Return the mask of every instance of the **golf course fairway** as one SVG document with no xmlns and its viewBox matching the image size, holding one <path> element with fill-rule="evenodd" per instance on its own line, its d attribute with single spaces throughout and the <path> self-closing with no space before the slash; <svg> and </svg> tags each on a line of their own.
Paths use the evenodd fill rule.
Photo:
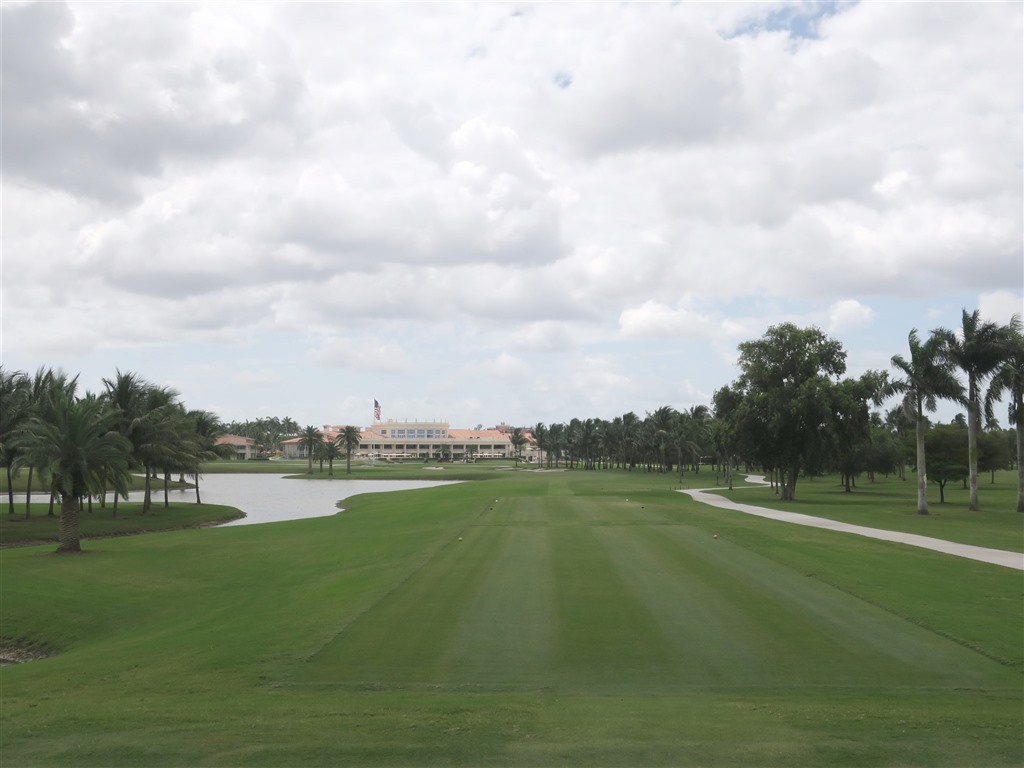
<svg viewBox="0 0 1024 768">
<path fill-rule="evenodd" d="M 0 764 L 6 766 L 285 765 L 808 765 L 1020 765 L 1022 761 L 1022 577 L 1019 571 L 881 541 L 767 520 L 701 505 L 673 489 L 674 478 L 653 472 L 501 472 L 502 477 L 422 490 L 354 497 L 340 515 L 300 521 L 87 541 L 80 556 L 51 556 L 52 545 L 0 551 L 0 617 L 4 642 L 50 655 L 0 670 Z"/>
</svg>

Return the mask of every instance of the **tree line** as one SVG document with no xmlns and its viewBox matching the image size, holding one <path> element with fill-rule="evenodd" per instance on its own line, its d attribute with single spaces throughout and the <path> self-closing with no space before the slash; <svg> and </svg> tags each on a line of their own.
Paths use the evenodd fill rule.
<svg viewBox="0 0 1024 768">
<path fill-rule="evenodd" d="M 590 469 L 613 466 L 650 471 L 699 470 L 701 462 L 720 466 L 731 489 L 733 469 L 740 464 L 764 470 L 774 481 L 783 500 L 793 500 L 800 477 L 837 471 L 848 491 L 860 474 L 901 472 L 909 459 L 917 477 L 917 512 L 928 515 L 926 438 L 932 426 L 927 414 L 935 412 L 941 399 L 966 407 L 966 422 L 955 432 L 966 451 L 966 461 L 951 460 L 950 440 L 939 440 L 941 430 L 933 435 L 936 450 L 942 449 L 936 476 L 942 494 L 946 481 L 963 473 L 970 486 L 970 509 L 979 510 L 978 467 L 993 469 L 1009 454 L 994 411 L 1006 395 L 1018 473 L 1018 511 L 1024 512 L 1024 342 L 1019 314 L 1007 326 L 981 320 L 979 312 L 963 311 L 960 329 L 935 328 L 923 342 L 916 328 L 908 334 L 909 356 L 894 355 L 890 361 L 894 372 L 869 370 L 857 378 L 846 377 L 846 353 L 840 342 L 815 329 L 785 323 L 769 328 L 761 338 L 739 344 L 739 378 L 714 392 L 712 409 L 699 405 L 682 412 L 666 405 L 640 419 L 633 411 L 612 419 L 572 419 L 569 423 L 533 426 L 531 432 L 545 463 Z M 884 414 L 877 409 L 894 396 L 899 404 Z M 914 454 L 907 458 L 905 449 L 910 431 L 914 434 Z"/>
<path fill-rule="evenodd" d="M 187 409 L 174 389 L 155 385 L 135 373 L 117 371 L 114 377 L 103 380 L 103 392 L 79 394 L 77 377 L 49 368 L 41 368 L 33 375 L 0 368 L 0 460 L 5 468 L 8 493 L 8 515 L 16 514 L 12 478 L 22 470 L 28 471 L 25 516 L 29 517 L 34 480 L 49 495 L 51 515 L 56 499 L 60 504 L 59 552 L 80 551 L 79 517 L 83 499 L 99 498 L 105 507 L 107 493 L 112 494 L 112 515 L 117 515 L 119 498 L 126 498 L 132 473 L 141 472 L 144 476 L 143 514 L 152 511 L 152 479 L 163 476 L 165 506 L 171 474 L 194 479 L 197 504 L 200 500 L 201 463 L 218 457 L 214 440 L 224 430 L 217 416 L 209 411 Z"/>
<path fill-rule="evenodd" d="M 860 473 L 900 471 L 909 460 L 917 476 L 917 511 L 927 515 L 927 439 L 941 453 L 934 469 L 942 493 L 947 480 L 960 477 L 963 464 L 945 444 L 966 443 L 966 477 L 970 486 L 970 509 L 979 510 L 978 468 L 993 468 L 999 454 L 989 437 L 997 427 L 996 406 L 1006 397 L 1008 422 L 1013 426 L 1018 483 L 1017 510 L 1024 512 L 1024 340 L 1019 314 L 1006 325 L 982 321 L 978 312 L 963 311 L 959 329 L 936 328 L 924 340 L 915 328 L 908 335 L 909 354 L 892 356 L 893 377 L 887 371 L 869 371 L 856 378 L 846 377 L 846 353 L 841 344 L 816 328 L 785 323 L 769 328 L 761 338 L 739 344 L 739 378 L 714 392 L 712 407 L 698 405 L 682 411 L 666 405 L 640 418 L 633 411 L 609 420 L 589 418 L 513 430 L 511 438 L 517 458 L 528 438 L 534 441 L 545 464 L 588 470 L 613 467 L 652 472 L 697 472 L 708 462 L 723 471 L 731 488 L 733 469 L 741 464 L 762 469 L 773 478 L 783 499 L 793 500 L 799 476 L 838 471 L 848 491 Z M 43 489 L 62 505 L 58 552 L 80 550 L 78 522 L 82 500 L 113 494 L 113 514 L 127 490 L 132 472 L 144 473 L 144 513 L 152 507 L 151 479 L 163 474 L 166 505 L 169 476 L 175 473 L 195 479 L 197 503 L 202 462 L 217 457 L 214 440 L 227 430 L 213 412 L 187 409 L 174 389 L 153 384 L 134 373 L 117 371 L 100 393 L 78 393 L 77 378 L 43 367 L 32 375 L 0 368 L 0 460 L 7 473 L 9 514 L 15 514 L 12 479 L 21 469 L 28 471 L 28 515 L 35 472 Z M 314 459 L 332 464 L 344 454 L 351 472 L 351 453 L 359 446 L 359 428 L 347 427 L 331 441 L 312 425 L 301 430 L 293 420 L 273 418 L 227 424 L 228 431 L 253 437 L 265 451 L 274 449 L 287 435 L 296 434 L 307 448 L 310 474 Z M 965 406 L 968 415 L 951 440 L 929 422 L 941 399 Z M 876 409 L 895 396 L 899 403 L 883 415 Z M 912 458 L 903 449 L 912 429 L 915 438 Z"/>
</svg>

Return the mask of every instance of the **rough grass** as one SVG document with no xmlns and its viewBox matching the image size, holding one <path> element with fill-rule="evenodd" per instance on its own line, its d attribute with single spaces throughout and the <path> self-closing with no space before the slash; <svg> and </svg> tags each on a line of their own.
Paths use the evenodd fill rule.
<svg viewBox="0 0 1024 768">
<path fill-rule="evenodd" d="M 110 501 L 105 508 L 95 503 L 91 514 L 85 507 L 80 514 L 80 529 L 83 540 L 116 536 L 194 528 L 227 522 L 244 516 L 239 510 L 229 506 L 175 502 L 165 507 L 162 501 L 154 501 L 150 513 L 142 514 L 142 502 L 119 502 L 116 518 Z M 57 541 L 59 533 L 60 505 L 56 504 L 53 516 L 48 515 L 48 504 L 32 503 L 30 518 L 23 517 L 24 504 L 18 506 L 19 514 L 0 516 L 0 546 L 10 546 L 44 542 Z"/>
<path fill-rule="evenodd" d="M 294 522 L 93 541 L 84 556 L 54 557 L 32 547 L 0 551 L 0 618 L 7 641 L 42 644 L 58 653 L 49 659 L 0 670 L 0 752 L 6 765 L 1019 765 L 1021 761 L 1021 574 L 1004 568 L 843 534 L 791 526 L 702 506 L 668 488 L 666 477 L 598 472 L 520 473 L 483 482 L 353 498 L 342 515 Z"/>
<path fill-rule="evenodd" d="M 895 477 L 877 477 L 874 483 L 862 477 L 849 494 L 839 482 L 838 476 L 803 478 L 798 482 L 795 501 L 781 502 L 771 487 L 751 488 L 722 493 L 735 501 L 807 514 L 870 527 L 911 533 L 980 546 L 1020 552 L 1024 550 L 1024 515 L 1016 511 L 1017 480 L 1015 471 L 995 472 L 995 483 L 987 473 L 979 479 L 980 512 L 968 510 L 969 492 L 959 485 L 946 487 L 946 503 L 939 503 L 937 487 L 933 484 L 929 491 L 929 515 L 917 515 L 916 510 L 916 485 L 910 472 L 906 481 Z"/>
</svg>

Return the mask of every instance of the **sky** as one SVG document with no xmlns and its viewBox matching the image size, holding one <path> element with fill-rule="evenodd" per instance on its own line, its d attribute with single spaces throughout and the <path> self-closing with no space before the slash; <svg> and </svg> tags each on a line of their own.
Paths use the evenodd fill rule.
<svg viewBox="0 0 1024 768">
<path fill-rule="evenodd" d="M 755 3 L 24 3 L 2 2 L 2 232 L 0 360 L 6 369 L 62 368 L 94 392 L 119 369 L 178 390 L 186 406 L 214 411 L 225 421 L 288 416 L 303 424 L 371 424 L 375 398 L 385 419 L 447 420 L 455 427 L 549 423 L 709 404 L 715 390 L 737 378 L 737 345 L 784 321 L 819 328 L 845 345 L 849 375 L 888 367 L 891 356 L 906 353 L 909 330 L 958 326 L 963 308 L 1004 323 L 1024 302 L 1022 127 L 1024 8 L 1019 2 Z"/>
</svg>

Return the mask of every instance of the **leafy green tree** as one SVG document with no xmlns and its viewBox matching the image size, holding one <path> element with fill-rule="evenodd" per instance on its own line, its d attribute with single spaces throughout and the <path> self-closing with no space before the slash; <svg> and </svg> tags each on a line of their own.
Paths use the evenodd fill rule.
<svg viewBox="0 0 1024 768">
<path fill-rule="evenodd" d="M 25 430 L 24 451 L 19 460 L 45 471 L 61 500 L 61 515 L 57 553 L 81 551 L 79 518 L 82 498 L 110 486 L 126 494 L 129 478 L 131 443 L 116 431 L 118 414 L 97 398 L 76 399 L 63 394 L 55 398 L 50 418 L 46 420 L 37 415 L 30 419 Z"/>
<path fill-rule="evenodd" d="M 929 515 L 927 496 L 927 476 L 925 435 L 928 424 L 924 411 L 936 412 L 939 398 L 963 402 L 963 388 L 955 376 L 954 365 L 947 354 L 945 339 L 941 334 L 934 333 L 925 341 L 921 343 L 917 329 L 912 329 L 908 336 L 910 352 L 909 360 L 897 354 L 891 358 L 891 365 L 904 376 L 889 383 L 886 393 L 903 395 L 905 408 L 916 415 L 916 436 L 917 514 Z"/>
<path fill-rule="evenodd" d="M 965 429 L 956 425 L 940 425 L 930 429 L 925 437 L 929 458 L 930 479 L 940 487 L 940 503 L 945 503 L 944 490 L 948 481 L 958 482 L 966 480 L 969 475 L 968 462 L 968 451 L 964 433 Z"/>
<path fill-rule="evenodd" d="M 1010 451 L 1009 446 L 1001 430 L 993 430 L 991 431 L 983 431 L 979 436 L 977 446 L 978 451 L 977 456 L 979 472 L 989 472 L 991 476 L 990 482 L 994 483 L 995 479 L 994 475 L 996 471 L 1009 468 L 1010 462 Z"/>
<path fill-rule="evenodd" d="M 828 430 L 833 440 L 832 450 L 836 458 L 836 467 L 840 470 L 845 491 L 850 492 L 855 477 L 869 468 L 871 449 L 871 420 L 870 405 L 879 401 L 887 380 L 887 373 L 868 370 L 857 379 L 847 378 L 838 383 L 832 390 L 832 401 L 833 405 L 832 420 Z"/>
<path fill-rule="evenodd" d="M 361 438 L 360 432 L 358 427 L 351 425 L 346 425 L 338 436 L 338 439 L 346 457 L 346 474 L 351 474 L 351 457 L 353 452 L 358 449 Z"/>
<path fill-rule="evenodd" d="M 1008 418 L 1016 433 L 1016 464 L 1018 479 L 1017 512 L 1024 512 L 1024 334 L 1020 315 L 1015 315 L 1006 330 L 1006 353 L 998 369 L 993 376 L 985 400 L 985 412 L 988 420 L 994 420 L 994 407 L 1005 392 L 1009 396 Z"/>
<path fill-rule="evenodd" d="M 779 469 L 782 500 L 794 500 L 797 478 L 802 470 L 818 471 L 822 457 L 828 455 L 828 427 L 831 419 L 830 402 L 834 379 L 845 372 L 845 353 L 840 342 L 828 337 L 817 328 L 799 328 L 790 322 L 770 327 L 761 339 L 740 344 L 739 366 L 742 374 L 733 387 L 742 397 L 736 420 L 745 441 L 752 446 L 764 467 Z"/>
<path fill-rule="evenodd" d="M 978 494 L 978 469 L 977 442 L 981 427 L 982 385 L 999 367 L 1005 358 L 1007 343 L 1006 329 L 994 322 L 982 322 L 979 309 L 969 314 L 965 308 L 962 312 L 962 325 L 958 332 L 940 328 L 932 332 L 945 339 L 949 359 L 966 374 L 968 382 L 966 403 L 968 414 L 968 434 L 970 481 L 970 510 L 975 511 L 980 509 Z"/>
<path fill-rule="evenodd" d="M 742 395 L 731 387 L 726 385 L 715 392 L 713 396 L 714 408 L 714 420 L 712 430 L 712 437 L 719 456 L 724 460 L 726 480 L 729 490 L 733 489 L 733 474 L 734 460 L 738 451 L 739 419 L 740 408 L 742 403 Z"/>
</svg>

